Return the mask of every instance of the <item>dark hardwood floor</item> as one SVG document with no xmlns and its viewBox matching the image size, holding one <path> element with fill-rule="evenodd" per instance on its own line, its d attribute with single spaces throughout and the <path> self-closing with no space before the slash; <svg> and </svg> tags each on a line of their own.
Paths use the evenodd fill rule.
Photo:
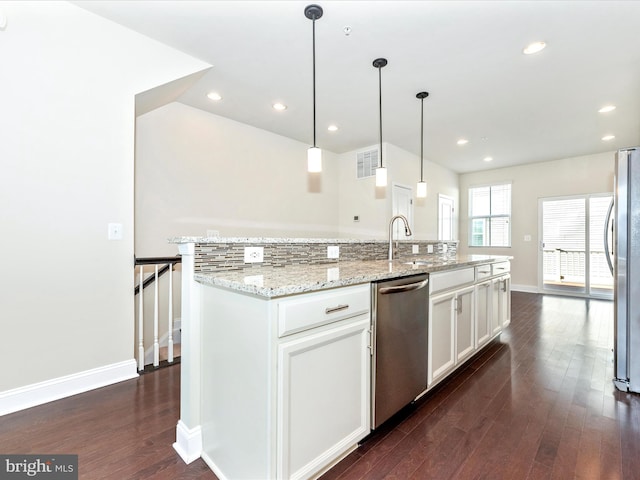
<svg viewBox="0 0 640 480">
<path fill-rule="evenodd" d="M 369 438 L 360 448 L 323 476 L 321 480 L 393 479 L 640 479 L 640 395 L 617 392 L 612 384 L 613 302 L 512 292 L 512 324 L 502 335 L 501 341 L 493 345 L 458 375 Z"/>
<path fill-rule="evenodd" d="M 640 395 L 617 393 L 612 384 L 612 302 L 512 293 L 512 323 L 501 338 L 452 379 L 373 433 L 357 450 L 323 476 L 322 480 L 391 479 L 640 479 Z M 5 416 L 0 417 L 0 453 L 78 453 L 80 479 L 216 479 L 201 459 L 186 466 L 171 447 L 175 437 L 175 428 L 179 413 L 179 365 L 146 374 L 139 378 Z"/>
</svg>

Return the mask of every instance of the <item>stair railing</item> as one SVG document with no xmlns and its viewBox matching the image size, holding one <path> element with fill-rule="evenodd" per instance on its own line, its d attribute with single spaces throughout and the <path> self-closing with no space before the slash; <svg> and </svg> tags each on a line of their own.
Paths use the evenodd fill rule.
<svg viewBox="0 0 640 480">
<path fill-rule="evenodd" d="M 173 330 L 174 326 L 173 311 L 173 273 L 176 264 L 181 263 L 181 255 L 173 257 L 158 257 L 134 258 L 134 264 L 138 269 L 139 282 L 135 288 L 134 295 L 139 295 L 138 304 L 138 323 L 137 327 L 138 339 L 138 370 L 143 371 L 145 367 L 144 326 L 144 290 L 150 285 L 154 284 L 153 315 L 153 364 L 155 368 L 159 367 L 160 346 L 159 341 L 159 278 L 168 272 L 168 329 L 167 360 L 169 364 L 174 362 L 174 343 Z M 152 266 L 154 274 L 149 276 L 145 280 L 145 268 L 148 264 Z"/>
</svg>

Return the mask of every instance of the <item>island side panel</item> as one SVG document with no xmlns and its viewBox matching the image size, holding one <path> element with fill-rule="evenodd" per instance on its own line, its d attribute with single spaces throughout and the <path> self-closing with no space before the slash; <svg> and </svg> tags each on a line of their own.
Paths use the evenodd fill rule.
<svg viewBox="0 0 640 480">
<path fill-rule="evenodd" d="M 209 286 L 201 287 L 202 309 L 202 417 L 203 459 L 221 479 L 249 478 L 264 479 L 275 477 L 275 431 L 274 424 L 275 400 L 272 396 L 275 371 L 272 347 L 273 335 L 270 307 L 270 301 Z"/>
</svg>

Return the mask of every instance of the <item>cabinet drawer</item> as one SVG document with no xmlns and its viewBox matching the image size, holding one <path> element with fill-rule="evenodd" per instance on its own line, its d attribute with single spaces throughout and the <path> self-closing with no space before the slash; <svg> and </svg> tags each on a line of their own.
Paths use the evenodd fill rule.
<svg viewBox="0 0 640 480">
<path fill-rule="evenodd" d="M 430 292 L 432 293 L 445 290 L 459 286 L 462 286 L 474 282 L 475 278 L 475 273 L 474 268 L 463 269 L 439 273 L 434 273 L 430 274 Z"/>
<path fill-rule="evenodd" d="M 510 262 L 506 261 L 508 262 L 501 262 L 495 263 L 491 265 L 492 269 L 492 275 L 499 275 L 504 274 L 510 272 Z"/>
<path fill-rule="evenodd" d="M 281 337 L 365 313 L 370 312 L 370 285 L 366 284 L 352 287 L 346 287 L 326 292 L 313 293 L 290 298 L 282 299 L 278 304 L 278 336 Z"/>
<path fill-rule="evenodd" d="M 488 265 L 483 265 L 475 267 L 475 272 L 476 276 L 475 278 L 476 282 L 480 281 L 491 276 L 492 274 L 492 270 L 491 265 L 487 264 Z"/>
</svg>

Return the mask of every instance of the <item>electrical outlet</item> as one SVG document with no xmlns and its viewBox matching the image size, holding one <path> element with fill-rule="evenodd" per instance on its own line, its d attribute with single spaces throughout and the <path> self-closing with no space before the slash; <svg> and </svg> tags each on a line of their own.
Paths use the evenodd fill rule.
<svg viewBox="0 0 640 480">
<path fill-rule="evenodd" d="M 264 247 L 244 247 L 244 263 L 259 263 L 263 262 L 264 252 Z"/>
<path fill-rule="evenodd" d="M 432 244 L 429 244 L 427 247 L 427 253 L 433 253 L 434 249 Z"/>
<path fill-rule="evenodd" d="M 419 252 L 419 245 L 412 245 L 412 253 L 414 254 L 418 254 Z"/>
<path fill-rule="evenodd" d="M 219 230 L 206 229 L 206 236 L 210 238 L 216 238 L 220 236 L 219 234 Z"/>
<path fill-rule="evenodd" d="M 331 259 L 335 259 L 339 258 L 339 246 L 328 246 L 327 249 L 327 258 Z"/>
<path fill-rule="evenodd" d="M 448 245 L 447 243 L 443 243 L 442 246 L 442 252 L 445 253 L 448 251 Z"/>
</svg>

